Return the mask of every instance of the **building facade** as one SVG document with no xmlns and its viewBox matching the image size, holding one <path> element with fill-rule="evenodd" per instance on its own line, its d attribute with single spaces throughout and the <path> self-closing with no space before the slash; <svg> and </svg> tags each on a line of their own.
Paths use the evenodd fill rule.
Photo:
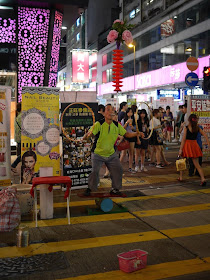
<svg viewBox="0 0 210 280">
<path fill-rule="evenodd" d="M 134 65 L 134 56 L 133 49 L 129 49 L 125 44 L 122 48 L 124 51 L 124 86 L 122 90 L 122 94 L 127 95 L 134 93 L 140 96 L 143 93 L 147 95 L 147 100 L 151 97 L 157 100 L 158 90 L 180 90 L 185 91 L 189 90 L 185 83 L 186 70 L 183 65 L 189 56 L 194 56 L 200 59 L 199 71 L 199 80 L 202 76 L 203 67 L 209 63 L 210 45 L 210 15 L 208 12 L 210 5 L 209 0 L 199 0 L 187 1 L 181 0 L 177 1 L 169 0 L 152 0 L 132 1 L 126 0 L 120 2 L 121 10 L 120 19 L 128 19 L 128 22 L 136 25 L 132 32 L 136 51 L 135 56 L 135 68 Z M 112 50 L 115 49 L 115 44 L 107 44 L 107 46 L 99 50 L 98 61 L 98 97 L 103 98 L 114 94 L 111 84 L 112 78 Z M 200 79 L 198 87 L 193 93 L 202 93 L 202 81 Z M 164 81 L 161 77 L 165 71 L 168 78 Z M 155 76 L 157 81 L 152 81 Z"/>
<path fill-rule="evenodd" d="M 119 16 L 119 6 L 118 0 L 100 0 L 102 1 L 89 0 L 87 9 L 82 9 L 78 15 L 78 17 L 74 23 L 67 32 L 67 45 L 66 56 L 67 60 L 66 67 L 66 73 L 65 90 L 83 90 L 87 89 L 96 90 L 97 66 L 97 58 L 96 54 L 100 44 L 100 46 L 106 45 L 106 40 L 99 40 L 100 34 L 109 30 L 112 24 L 113 20 Z M 88 51 L 89 55 L 89 83 L 79 83 L 73 81 L 72 68 L 72 51 L 78 51 L 81 50 Z M 61 75 L 62 77 L 62 70 Z"/>
</svg>

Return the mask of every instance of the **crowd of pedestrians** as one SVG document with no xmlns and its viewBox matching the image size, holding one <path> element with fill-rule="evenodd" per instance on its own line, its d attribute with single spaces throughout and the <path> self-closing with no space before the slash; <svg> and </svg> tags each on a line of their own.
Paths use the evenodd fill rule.
<svg viewBox="0 0 210 280">
<path fill-rule="evenodd" d="M 201 135 L 203 135 L 209 144 L 208 136 L 203 131 L 201 126 L 198 126 L 198 118 L 195 114 L 187 115 L 187 104 L 181 105 L 175 120 L 169 106 L 165 108 L 160 107 L 152 111 L 152 117 L 148 116 L 148 112 L 144 109 L 138 110 L 134 104 L 130 108 L 125 101 L 120 104 L 119 112 L 114 111 L 113 107 L 109 104 L 105 106 L 99 104 L 98 120 L 94 126 L 85 137 L 95 136 L 95 141 L 92 152 L 92 164 L 93 170 L 89 177 L 89 184 L 85 194 L 90 196 L 91 190 L 97 190 L 99 182 L 99 171 L 104 162 L 106 166 L 105 178 L 110 176 L 112 180 L 112 185 L 111 194 L 120 195 L 120 190 L 122 187 L 122 168 L 121 164 L 128 155 L 128 172 L 133 173 L 148 171 L 144 164 L 147 159 L 149 165 L 158 168 L 163 168 L 170 165 L 165 156 L 163 147 L 165 143 L 176 142 L 180 144 L 179 156 L 184 157 L 189 159 L 190 166 L 189 171 L 189 177 L 198 174 L 201 178 L 201 185 L 205 187 L 206 183 L 203 171 L 201 166 L 202 162 L 202 150 Z M 120 155 L 117 151 L 122 141 L 126 141 L 128 145 L 124 145 L 125 149 L 120 149 Z M 179 182 L 183 179 L 183 175 L 180 171 Z M 172 133 L 174 130 L 174 138 L 172 142 Z"/>
</svg>

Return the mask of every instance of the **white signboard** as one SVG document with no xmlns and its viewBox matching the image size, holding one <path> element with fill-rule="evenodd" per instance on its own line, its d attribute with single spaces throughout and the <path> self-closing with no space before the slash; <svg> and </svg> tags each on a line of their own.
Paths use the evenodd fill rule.
<svg viewBox="0 0 210 280">
<path fill-rule="evenodd" d="M 10 136 L 10 114 L 11 108 L 10 110 L 11 98 L 11 88 L 9 87 L 0 87 L 0 186 L 7 186 L 11 185 L 11 157 Z"/>
</svg>

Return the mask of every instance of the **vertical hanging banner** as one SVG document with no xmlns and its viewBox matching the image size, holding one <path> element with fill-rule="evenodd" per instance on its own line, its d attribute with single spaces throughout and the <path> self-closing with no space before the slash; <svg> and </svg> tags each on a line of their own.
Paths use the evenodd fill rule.
<svg viewBox="0 0 210 280">
<path fill-rule="evenodd" d="M 87 51 L 72 51 L 72 82 L 75 83 L 89 83 L 89 52 Z"/>
<path fill-rule="evenodd" d="M 98 109 L 98 103 L 82 103 L 79 102 L 75 103 L 61 103 L 61 125 L 63 137 L 63 176 L 70 176 L 72 180 L 73 186 L 77 188 L 88 185 L 88 178 L 90 173 L 92 169 L 91 162 L 91 151 L 93 143 L 91 139 L 85 142 L 81 140 L 84 135 L 95 122 L 95 115 Z"/>
<path fill-rule="evenodd" d="M 191 98 L 190 102 L 191 108 L 191 113 L 192 113 L 196 114 L 199 118 L 199 120 L 198 124 L 202 126 L 204 131 L 207 135 L 210 140 L 210 96 L 208 95 L 194 95 L 189 97 Z M 203 161 L 209 161 L 210 159 L 210 146 L 209 148 L 204 137 L 202 137 L 202 142 L 203 150 L 202 148 L 203 156 Z"/>
<path fill-rule="evenodd" d="M 11 157 L 10 138 L 10 116 L 11 92 L 11 88 L 7 87 L 0 87 L 0 186 L 7 186 L 11 185 Z"/>
<path fill-rule="evenodd" d="M 56 87 L 57 81 L 58 64 L 59 58 L 60 45 L 61 37 L 61 32 L 63 15 L 57 11 L 55 11 L 55 16 L 53 30 L 53 36 L 51 54 L 50 65 L 50 69 L 48 86 L 51 87 Z"/>
<path fill-rule="evenodd" d="M 31 184 L 33 177 L 39 177 L 40 167 L 49 167 L 53 176 L 60 176 L 60 165 L 59 142 L 59 137 L 60 133 L 59 126 L 59 89 L 57 88 L 28 87 L 23 89 L 22 94 L 22 125 L 21 129 L 22 133 L 21 138 L 21 149 L 22 163 L 21 182 L 25 184 Z"/>
</svg>

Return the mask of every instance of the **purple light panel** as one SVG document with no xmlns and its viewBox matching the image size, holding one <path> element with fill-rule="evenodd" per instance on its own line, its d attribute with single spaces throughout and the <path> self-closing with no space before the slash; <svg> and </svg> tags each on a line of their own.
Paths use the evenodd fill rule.
<svg viewBox="0 0 210 280">
<path fill-rule="evenodd" d="M 57 73 L 50 73 L 49 76 L 49 84 L 48 82 L 49 86 L 50 87 L 56 87 L 57 81 Z"/>
<path fill-rule="evenodd" d="M 57 75 L 58 67 L 59 55 L 60 47 L 61 35 L 61 31 L 63 15 L 57 11 L 55 13 L 55 17 L 53 31 L 53 36 L 51 53 L 50 66 L 49 82 L 48 85 L 50 87 L 55 87 L 57 82 Z"/>
<path fill-rule="evenodd" d="M 22 7 L 18 7 L 18 101 L 21 101 L 21 92 L 23 86 L 43 86 L 44 80 L 44 75 L 46 60 L 46 56 L 48 36 L 50 14 L 50 10 L 34 8 Z"/>
<path fill-rule="evenodd" d="M 16 43 L 16 21 L 15 19 L 7 18 L 9 19 L 4 19 L 0 17 L 0 43 Z"/>
</svg>

